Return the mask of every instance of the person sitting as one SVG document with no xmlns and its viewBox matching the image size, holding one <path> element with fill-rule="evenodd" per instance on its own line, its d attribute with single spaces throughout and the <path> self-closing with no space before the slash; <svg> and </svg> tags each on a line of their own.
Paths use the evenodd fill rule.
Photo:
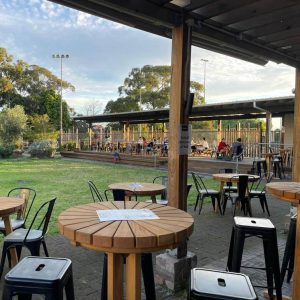
<svg viewBox="0 0 300 300">
<path fill-rule="evenodd" d="M 203 137 L 202 144 L 203 149 L 205 150 L 209 149 L 209 145 L 208 142 L 207 142 L 205 137 Z"/>
<path fill-rule="evenodd" d="M 236 159 L 242 160 L 243 153 L 243 149 L 242 145 L 241 138 L 237 138 L 237 140 L 233 143 L 232 147 L 233 151 L 233 159 L 238 158 Z"/>
<path fill-rule="evenodd" d="M 230 149 L 229 145 L 225 142 L 225 138 L 222 138 L 222 139 L 219 144 L 217 150 L 217 156 L 218 154 L 221 155 L 223 157 L 228 154 L 228 153 Z"/>
<path fill-rule="evenodd" d="M 152 153 L 154 144 L 151 140 L 150 144 L 149 142 L 146 148 L 146 154 L 150 154 L 151 151 Z"/>
</svg>

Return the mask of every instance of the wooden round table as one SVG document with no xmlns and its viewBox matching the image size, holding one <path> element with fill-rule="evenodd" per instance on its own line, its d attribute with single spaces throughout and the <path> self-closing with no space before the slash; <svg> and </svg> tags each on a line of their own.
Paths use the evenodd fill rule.
<svg viewBox="0 0 300 300">
<path fill-rule="evenodd" d="M 162 193 L 166 188 L 167 187 L 161 184 L 160 184 L 140 182 L 122 182 L 118 183 L 114 183 L 108 186 L 110 190 L 117 189 L 122 189 L 133 192 L 137 195 L 142 196 L 151 196 L 152 202 L 156 204 L 156 195 L 161 195 Z"/>
<path fill-rule="evenodd" d="M 173 207 L 150 203 L 131 201 L 117 201 L 113 202 L 105 202 L 82 205 L 70 208 L 60 214 L 58 222 L 60 232 L 71 241 L 74 245 L 106 252 L 108 257 L 108 300 L 123 299 L 123 269 L 124 255 L 126 258 L 126 272 L 127 276 L 126 299 L 141 299 L 141 253 L 158 251 L 163 249 L 174 248 L 187 239 L 192 234 L 194 219 L 187 213 Z M 98 217 L 96 210 L 118 209 L 149 209 L 157 215 L 160 219 L 148 220 L 140 220 L 118 221 L 101 222 Z"/>
<path fill-rule="evenodd" d="M 250 182 L 254 182 L 258 180 L 259 180 L 260 177 L 256 175 L 248 174 L 227 173 L 226 173 L 218 173 L 212 175 L 214 180 L 220 181 L 220 190 L 221 196 L 223 193 L 223 188 L 225 183 L 227 182 L 238 183 L 239 181 L 239 176 L 248 176 L 249 183 Z"/>
<path fill-rule="evenodd" d="M 300 224 L 299 220 L 300 216 L 300 182 L 274 182 L 266 184 L 266 191 L 270 194 L 279 199 L 285 201 L 292 203 L 297 206 L 297 211 L 298 219 L 297 217 L 296 238 L 296 244 L 294 265 L 293 280 L 293 293 L 292 300 L 296 300 L 300 299 L 300 240 Z M 283 299 L 292 299 L 289 297 L 283 296 Z"/>
<path fill-rule="evenodd" d="M 10 219 L 10 215 L 15 213 L 19 211 L 23 208 L 24 203 L 24 199 L 23 198 L 11 197 L 0 197 L 0 216 L 3 220 L 5 228 L 6 235 L 7 235 L 13 231 Z M 17 263 L 17 259 L 16 250 L 12 248 L 10 250 L 12 262 L 13 267 Z"/>
</svg>

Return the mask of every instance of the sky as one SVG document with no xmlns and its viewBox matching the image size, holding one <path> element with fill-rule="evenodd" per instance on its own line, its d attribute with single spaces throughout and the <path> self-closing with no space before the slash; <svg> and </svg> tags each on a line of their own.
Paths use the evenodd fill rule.
<svg viewBox="0 0 300 300">
<path fill-rule="evenodd" d="M 100 114 L 109 100 L 115 100 L 118 96 L 118 87 L 122 85 L 125 78 L 130 72 L 132 68 L 148 65 L 171 65 L 171 40 L 116 23 L 81 12 L 44 0 L 0 0 L 0 47 L 4 47 L 16 59 L 21 59 L 30 64 L 36 64 L 47 68 L 60 78 L 60 60 L 51 58 L 53 54 L 69 54 L 69 58 L 63 60 L 63 79 L 69 82 L 75 86 L 75 92 L 63 91 L 63 97 L 68 103 L 78 113 L 86 114 L 87 108 L 95 102 Z M 191 62 L 191 80 L 203 83 L 204 75 L 204 62 L 200 59 L 206 59 L 206 103 L 218 103 L 228 101 L 259 99 L 270 97 L 290 96 L 294 87 L 295 75 L 295 69 L 286 65 L 269 62 L 265 67 L 246 62 L 199 48 L 193 47 Z"/>
</svg>

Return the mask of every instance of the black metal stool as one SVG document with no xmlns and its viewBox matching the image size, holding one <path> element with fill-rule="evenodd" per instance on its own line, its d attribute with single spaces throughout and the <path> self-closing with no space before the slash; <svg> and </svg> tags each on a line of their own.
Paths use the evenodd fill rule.
<svg viewBox="0 0 300 300">
<path fill-rule="evenodd" d="M 258 298 L 254 290 L 249 277 L 243 274 L 234 273 L 197 268 L 191 269 L 191 274 L 190 287 L 188 299 L 193 300 L 247 300 L 254 300 L 258 299 Z"/>
<path fill-rule="evenodd" d="M 64 258 L 34 257 L 36 256 L 29 256 L 20 261 L 17 265 L 6 274 L 2 300 L 12 300 L 14 295 L 19 295 L 19 299 L 30 300 L 32 294 L 44 294 L 46 300 L 63 300 L 63 290 L 65 287 L 65 291 L 67 300 L 75 300 L 74 292 L 71 260 Z"/>
<path fill-rule="evenodd" d="M 271 299 L 273 296 L 273 279 L 274 277 L 277 300 L 281 300 L 282 298 L 280 275 L 279 261 L 276 228 L 269 219 L 241 217 L 234 217 L 234 225 L 232 231 L 227 265 L 227 269 L 232 272 L 240 272 L 242 258 L 245 239 L 253 236 L 261 238 L 263 240 L 263 244 L 265 261 L 265 268 L 251 267 L 246 266 L 249 268 L 266 270 L 268 294 Z"/>
<path fill-rule="evenodd" d="M 296 229 L 297 217 L 295 216 L 290 219 L 290 222 L 289 231 L 288 235 L 284 253 L 281 269 L 281 284 L 283 284 L 286 272 L 287 271 L 288 271 L 287 278 L 287 282 L 289 283 L 293 273 L 294 267 L 295 244 L 296 242 Z"/>
<path fill-rule="evenodd" d="M 146 299 L 149 300 L 155 300 L 156 298 L 155 288 L 154 275 L 152 257 L 152 253 L 142 253 L 141 256 L 141 263 L 142 273 L 144 284 Z M 102 279 L 101 294 L 101 300 L 107 300 L 107 255 L 106 253 L 104 254 L 103 271 Z"/>
<path fill-rule="evenodd" d="M 273 172 L 275 177 L 277 177 L 277 173 L 280 179 L 285 178 L 284 168 L 283 165 L 283 161 L 281 156 L 275 156 L 273 162 Z"/>
<path fill-rule="evenodd" d="M 253 167 L 254 171 L 257 175 L 262 176 L 262 175 L 267 173 L 267 167 L 266 160 L 264 158 L 254 159 L 253 163 Z M 263 174 L 262 172 L 263 169 Z"/>
</svg>

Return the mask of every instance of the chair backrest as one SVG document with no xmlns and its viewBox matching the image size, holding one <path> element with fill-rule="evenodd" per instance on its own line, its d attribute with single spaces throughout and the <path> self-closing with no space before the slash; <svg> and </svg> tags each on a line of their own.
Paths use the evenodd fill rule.
<svg viewBox="0 0 300 300">
<path fill-rule="evenodd" d="M 208 192 L 208 191 L 201 176 L 193 172 L 192 171 L 192 175 L 194 183 L 198 193 L 201 193 L 201 190 L 205 190 L 207 194 Z"/>
<path fill-rule="evenodd" d="M 88 181 L 88 183 L 91 193 L 92 197 L 94 202 L 98 201 L 100 202 L 104 201 L 99 191 L 96 186 L 92 181 Z"/>
<path fill-rule="evenodd" d="M 158 176 L 153 179 L 153 183 L 158 182 L 156 181 L 160 180 L 162 185 L 166 186 L 166 189 L 162 192 L 161 197 L 161 199 L 166 200 L 168 199 L 168 176 Z"/>
<path fill-rule="evenodd" d="M 233 169 L 231 168 L 226 168 L 222 169 L 219 169 L 219 173 L 233 174 L 231 173 L 233 173 Z M 233 183 L 232 185 L 232 182 L 226 182 L 226 186 L 228 187 L 232 187 Z"/>
<path fill-rule="evenodd" d="M 54 199 L 53 199 L 42 204 L 40 208 L 38 210 L 33 218 L 31 223 L 29 227 L 26 235 L 24 239 L 24 243 L 26 241 L 27 237 L 32 229 L 35 229 L 42 230 L 42 236 L 44 236 L 46 234 L 53 209 L 56 199 L 55 197 Z M 44 214 L 41 221 L 37 227 L 35 226 L 36 224 L 40 219 L 40 214 L 41 216 L 43 212 Z"/>
<path fill-rule="evenodd" d="M 187 184 L 187 198 L 188 196 L 192 186 L 192 184 Z"/>
<path fill-rule="evenodd" d="M 135 198 L 135 201 L 137 201 L 137 194 L 130 190 L 122 189 L 108 189 L 110 190 L 105 190 L 105 195 L 106 199 L 108 199 L 107 194 L 107 192 L 111 192 L 113 195 L 114 202 L 115 201 L 124 201 L 126 200 L 126 196 L 130 196 Z"/>
<path fill-rule="evenodd" d="M 8 193 L 8 197 L 18 197 L 24 200 L 24 204 L 23 209 L 18 212 L 17 215 L 17 219 L 26 221 L 28 216 L 36 197 L 36 192 L 34 189 L 26 187 L 19 187 L 11 189 Z"/>
</svg>

